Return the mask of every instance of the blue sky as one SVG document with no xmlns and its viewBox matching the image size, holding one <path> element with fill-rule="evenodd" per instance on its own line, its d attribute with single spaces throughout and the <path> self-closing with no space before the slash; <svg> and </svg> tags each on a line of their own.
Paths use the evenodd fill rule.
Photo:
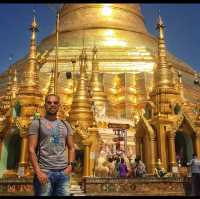
<svg viewBox="0 0 200 199">
<path fill-rule="evenodd" d="M 168 50 L 179 58 L 192 66 L 195 70 L 200 71 L 200 22 L 200 4 L 141 4 L 142 11 L 148 31 L 154 35 L 156 35 L 155 24 L 156 23 L 159 9 L 166 26 L 166 41 Z M 0 73 L 4 71 L 8 66 L 24 56 L 28 51 L 30 33 L 28 29 L 32 19 L 32 11 L 34 7 L 36 9 L 37 17 L 40 27 L 37 36 L 37 41 L 39 42 L 53 31 L 55 24 L 55 13 L 49 4 L 35 4 L 0 4 Z M 13 55 L 13 59 L 9 60 L 9 55 Z"/>
</svg>

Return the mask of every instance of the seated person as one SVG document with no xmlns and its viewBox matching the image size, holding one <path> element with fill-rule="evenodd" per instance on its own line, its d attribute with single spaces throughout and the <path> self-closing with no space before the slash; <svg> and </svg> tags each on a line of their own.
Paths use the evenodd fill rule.
<svg viewBox="0 0 200 199">
<path fill-rule="evenodd" d="M 141 157 L 136 157 L 135 159 L 135 163 L 133 164 L 133 168 L 134 176 L 137 177 L 144 177 L 146 173 L 146 169 L 144 164 L 140 158 Z"/>
</svg>

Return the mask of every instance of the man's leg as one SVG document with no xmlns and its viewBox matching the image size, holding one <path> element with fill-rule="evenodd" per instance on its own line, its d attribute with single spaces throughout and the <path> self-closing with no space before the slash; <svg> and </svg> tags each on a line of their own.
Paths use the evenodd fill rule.
<svg viewBox="0 0 200 199">
<path fill-rule="evenodd" d="M 197 194 L 196 192 L 197 196 L 200 196 L 200 191 L 199 187 L 200 183 L 200 173 L 198 173 L 197 176 L 196 186 Z"/>
<path fill-rule="evenodd" d="M 62 172 L 56 172 L 56 180 L 54 188 L 54 194 L 57 196 L 69 196 L 70 194 L 69 190 L 70 182 L 70 177 L 63 172 L 65 171 L 60 171 Z"/>
<path fill-rule="evenodd" d="M 34 195 L 37 196 L 50 196 L 52 191 L 51 183 L 49 179 L 48 178 L 48 182 L 47 183 L 43 185 L 41 184 L 36 176 L 35 175 L 33 181 Z"/>
<path fill-rule="evenodd" d="M 198 174 L 194 173 L 192 175 L 192 196 L 196 196 L 197 194 L 197 175 Z"/>
</svg>

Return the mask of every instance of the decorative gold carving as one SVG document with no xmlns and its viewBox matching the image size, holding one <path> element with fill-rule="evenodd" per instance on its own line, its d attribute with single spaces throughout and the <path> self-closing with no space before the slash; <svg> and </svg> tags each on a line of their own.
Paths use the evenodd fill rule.
<svg viewBox="0 0 200 199">
<path fill-rule="evenodd" d="M 185 184 L 188 182 L 181 178 L 171 178 L 173 177 L 167 178 L 160 178 L 150 177 L 143 179 L 126 179 L 104 178 L 86 178 L 85 176 L 84 180 L 84 184 L 86 195 L 119 195 L 123 196 L 128 195 L 136 196 L 137 195 L 149 196 L 168 195 L 166 196 L 173 195 L 178 195 L 182 196 L 186 195 Z"/>
</svg>

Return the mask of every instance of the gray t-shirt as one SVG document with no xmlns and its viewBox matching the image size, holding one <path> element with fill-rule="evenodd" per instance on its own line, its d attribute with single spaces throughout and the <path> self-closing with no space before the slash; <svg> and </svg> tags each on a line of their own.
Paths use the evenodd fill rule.
<svg viewBox="0 0 200 199">
<path fill-rule="evenodd" d="M 65 121 L 66 126 L 64 125 L 62 121 L 58 120 L 58 119 L 54 121 L 50 121 L 45 118 L 41 118 L 40 121 L 40 134 L 38 142 L 39 149 L 40 151 L 38 160 L 40 167 L 43 171 L 47 171 L 51 169 L 63 169 L 67 167 L 67 158 L 65 154 L 66 144 L 66 139 L 68 134 L 71 135 L 73 134 L 73 131 L 69 123 Z M 29 128 L 29 135 L 34 135 L 32 134 L 38 135 L 39 129 L 39 120 L 33 120 L 32 123 Z"/>
<path fill-rule="evenodd" d="M 191 165 L 191 173 L 200 173 L 200 160 L 199 160 L 195 158 L 194 160 L 194 158 L 188 163 L 187 164 L 187 165 Z"/>
</svg>

